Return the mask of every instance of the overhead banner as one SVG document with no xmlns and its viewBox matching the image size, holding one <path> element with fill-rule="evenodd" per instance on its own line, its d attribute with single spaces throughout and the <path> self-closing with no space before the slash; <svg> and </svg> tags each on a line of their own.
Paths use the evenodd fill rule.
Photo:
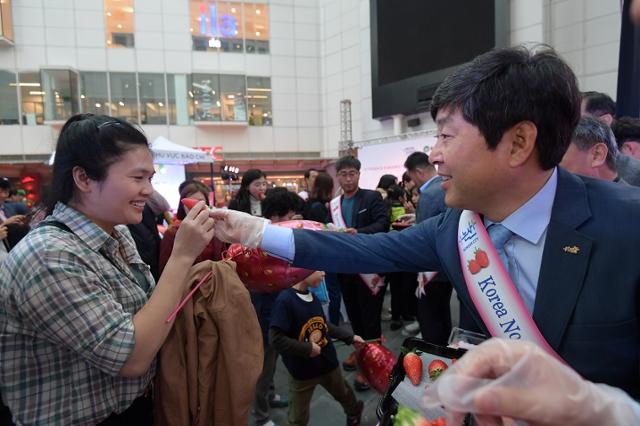
<svg viewBox="0 0 640 426">
<path fill-rule="evenodd" d="M 381 176 L 386 174 L 390 174 L 396 176 L 400 182 L 405 169 L 404 164 L 407 157 L 412 153 L 416 151 L 429 152 L 436 142 L 435 136 L 426 136 L 424 137 L 381 144 L 369 145 L 358 149 L 358 158 L 362 163 L 359 185 L 361 188 L 370 189 L 375 189 Z"/>
</svg>

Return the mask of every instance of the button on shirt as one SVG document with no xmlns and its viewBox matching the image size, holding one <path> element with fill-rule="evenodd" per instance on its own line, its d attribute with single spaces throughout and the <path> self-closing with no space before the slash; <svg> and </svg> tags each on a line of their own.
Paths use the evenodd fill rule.
<svg viewBox="0 0 640 426">
<path fill-rule="evenodd" d="M 52 215 L 53 219 L 68 226 L 72 232 L 49 226 L 37 227 L 8 255 L 0 271 L 0 388 L 4 399 L 19 423 L 57 425 L 98 423 L 114 412 L 124 411 L 144 391 L 155 373 L 155 361 L 144 375 L 134 378 L 119 377 L 118 373 L 132 353 L 135 343 L 132 316 L 143 307 L 155 286 L 148 268 L 140 258 L 127 228 L 118 225 L 110 236 L 82 214 L 68 206 L 58 202 Z"/>
<path fill-rule="evenodd" d="M 500 223 L 515 234 L 505 243 L 504 247 L 508 260 L 506 268 L 526 307 L 532 313 L 533 309 L 548 226 L 550 218 L 557 186 L 557 167 L 544 186 L 528 201 Z M 484 224 L 487 228 L 494 223 L 485 218 Z"/>
</svg>

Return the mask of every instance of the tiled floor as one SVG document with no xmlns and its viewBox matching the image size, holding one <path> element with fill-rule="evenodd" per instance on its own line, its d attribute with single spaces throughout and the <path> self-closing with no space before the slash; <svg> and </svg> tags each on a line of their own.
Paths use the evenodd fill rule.
<svg viewBox="0 0 640 426">
<path fill-rule="evenodd" d="M 339 404 L 321 387 L 316 387 L 312 400 L 309 426 L 342 425 L 346 423 L 346 417 Z M 377 424 L 378 420 L 375 412 L 382 395 L 372 389 L 364 392 L 356 392 L 356 397 L 365 402 L 365 408 L 362 419 L 362 426 L 372 426 Z M 383 321 L 382 326 L 385 345 L 393 352 L 397 354 L 406 336 L 403 336 L 400 330 L 394 331 L 389 330 L 389 321 Z M 277 394 L 287 395 L 287 387 L 288 373 L 279 358 L 274 380 Z M 287 425 L 287 408 L 272 409 L 271 419 L 279 426 Z M 346 359 L 353 349 L 352 345 L 348 346 L 340 342 L 335 342 L 339 361 Z M 456 323 L 459 316 L 457 302 L 454 294 L 452 300 L 452 316 Z M 343 370 L 343 374 L 351 386 L 356 372 L 347 372 Z M 388 291 L 384 306 L 389 306 L 389 293 Z"/>
</svg>

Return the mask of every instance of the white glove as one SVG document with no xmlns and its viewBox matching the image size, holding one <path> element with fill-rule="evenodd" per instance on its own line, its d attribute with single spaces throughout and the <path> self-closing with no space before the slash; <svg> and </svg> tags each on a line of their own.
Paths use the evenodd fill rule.
<svg viewBox="0 0 640 426">
<path fill-rule="evenodd" d="M 639 410 L 631 408 L 639 405 L 621 390 L 602 384 L 595 384 L 582 378 L 573 370 L 545 352 L 533 343 L 491 339 L 466 354 L 450 368 L 426 391 L 424 401 L 425 408 L 443 405 L 447 414 L 447 425 L 460 425 L 465 413 L 473 413 L 480 425 L 503 425 L 502 417 L 527 421 L 530 426 L 571 425 L 577 426 L 596 425 L 623 425 L 640 424 Z"/>
<path fill-rule="evenodd" d="M 243 212 L 226 209 L 211 208 L 209 216 L 215 219 L 215 236 L 222 241 L 232 243 L 238 243 L 246 247 L 253 248 L 259 247 L 262 241 L 265 227 L 270 221 L 260 217 L 253 216 Z"/>
</svg>

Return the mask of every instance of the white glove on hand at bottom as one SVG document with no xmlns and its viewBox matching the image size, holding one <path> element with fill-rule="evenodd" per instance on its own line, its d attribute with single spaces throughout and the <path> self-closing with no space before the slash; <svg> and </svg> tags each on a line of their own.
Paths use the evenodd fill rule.
<svg viewBox="0 0 640 426">
<path fill-rule="evenodd" d="M 225 242 L 232 243 L 237 243 L 250 248 L 256 248 L 260 246 L 263 237 L 265 226 L 271 222 L 266 219 L 235 210 L 212 208 L 209 214 L 215 220 L 214 235 L 219 239 Z"/>
<path fill-rule="evenodd" d="M 424 403 L 427 408 L 443 404 L 448 415 L 447 425 L 460 425 L 465 413 L 473 413 L 480 425 L 494 425 L 507 424 L 501 417 L 524 420 L 530 425 L 572 425 L 576 426 L 597 425 L 624 425 L 639 424 L 638 411 L 632 408 L 636 402 L 620 389 L 601 384 L 595 384 L 583 379 L 579 374 L 550 355 L 533 343 L 491 339 L 466 354 L 443 374 L 425 393 Z"/>
</svg>

